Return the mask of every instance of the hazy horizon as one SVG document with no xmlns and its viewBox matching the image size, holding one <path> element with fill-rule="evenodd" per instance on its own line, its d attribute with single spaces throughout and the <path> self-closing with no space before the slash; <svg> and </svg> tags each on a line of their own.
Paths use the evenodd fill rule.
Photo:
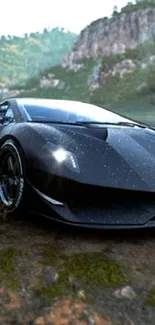
<svg viewBox="0 0 155 325">
<path fill-rule="evenodd" d="M 21 36 L 26 33 L 37 32 L 41 32 L 45 28 L 50 28 L 60 27 L 70 31 L 78 34 L 85 27 L 93 21 L 102 17 L 107 16 L 111 16 L 114 7 L 116 4 L 119 10 L 127 4 L 128 0 L 110 0 L 104 4 L 102 0 L 96 0 L 88 3 L 87 1 L 80 0 L 77 2 L 77 6 L 70 0 L 62 1 L 64 0 L 57 0 L 56 2 L 49 0 L 40 0 L 40 3 L 36 0 L 30 1 L 32 0 L 12 0 L 6 0 L 1 3 L 2 9 L 2 13 L 0 21 L 0 35 L 12 35 Z"/>
</svg>

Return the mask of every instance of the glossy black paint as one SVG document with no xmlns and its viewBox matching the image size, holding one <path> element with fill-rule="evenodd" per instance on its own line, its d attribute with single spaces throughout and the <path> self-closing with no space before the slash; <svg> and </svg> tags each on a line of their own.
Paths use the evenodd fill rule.
<svg viewBox="0 0 155 325">
<path fill-rule="evenodd" d="M 27 121 L 23 111 L 15 98 L 6 100 L 12 109 L 15 116 L 15 121 L 6 125 L 0 125 L 0 145 L 8 138 L 12 138 L 19 145 L 23 152 L 25 160 L 27 175 L 27 180 L 30 186 L 34 196 L 34 211 L 51 218 L 55 218 L 59 221 L 80 226 L 99 228 L 130 228 L 155 226 L 155 131 L 148 128 L 138 128 L 111 125 L 99 128 L 94 126 L 90 128 L 83 126 L 79 126 L 52 124 L 32 123 Z M 76 157 L 78 163 L 79 171 L 75 171 L 64 164 L 58 164 L 52 154 L 56 147 L 61 147 L 68 151 Z M 64 204 L 62 205 L 53 204 L 41 196 L 40 192 L 48 197 Z"/>
</svg>

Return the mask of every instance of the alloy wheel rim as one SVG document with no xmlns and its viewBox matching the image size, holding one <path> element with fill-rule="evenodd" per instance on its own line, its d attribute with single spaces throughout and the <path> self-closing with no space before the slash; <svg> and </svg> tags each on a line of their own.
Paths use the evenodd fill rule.
<svg viewBox="0 0 155 325">
<path fill-rule="evenodd" d="M 2 162 L 0 168 L 0 195 L 2 202 L 5 206 L 9 207 L 15 204 L 17 199 L 19 195 L 20 187 L 20 182 L 22 178 L 22 170 L 20 162 L 16 153 L 11 150 L 7 149 L 2 152 L 1 159 Z"/>
</svg>

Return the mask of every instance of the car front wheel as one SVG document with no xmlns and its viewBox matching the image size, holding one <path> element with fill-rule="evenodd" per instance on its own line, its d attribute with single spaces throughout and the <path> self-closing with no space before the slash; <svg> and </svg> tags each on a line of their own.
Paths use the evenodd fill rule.
<svg viewBox="0 0 155 325">
<path fill-rule="evenodd" d="M 17 211 L 23 207 L 24 203 L 25 190 L 26 186 L 25 181 L 25 173 L 24 160 L 22 152 L 20 149 L 12 139 L 8 139 L 2 144 L 0 148 L 0 195 L 1 203 L 8 213 L 12 213 Z"/>
</svg>

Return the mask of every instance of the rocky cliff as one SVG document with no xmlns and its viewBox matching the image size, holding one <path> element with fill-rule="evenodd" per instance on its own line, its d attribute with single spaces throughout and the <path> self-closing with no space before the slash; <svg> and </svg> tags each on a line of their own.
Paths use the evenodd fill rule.
<svg viewBox="0 0 155 325">
<path fill-rule="evenodd" d="M 96 58 L 124 53 L 127 48 L 133 49 L 136 48 L 138 45 L 148 41 L 155 35 L 155 8 L 149 8 L 145 10 L 139 10 L 127 13 L 118 14 L 110 18 L 104 18 L 93 22 L 82 31 L 79 37 L 73 50 L 63 61 L 63 67 L 75 68 L 84 60 L 88 58 Z"/>
</svg>

